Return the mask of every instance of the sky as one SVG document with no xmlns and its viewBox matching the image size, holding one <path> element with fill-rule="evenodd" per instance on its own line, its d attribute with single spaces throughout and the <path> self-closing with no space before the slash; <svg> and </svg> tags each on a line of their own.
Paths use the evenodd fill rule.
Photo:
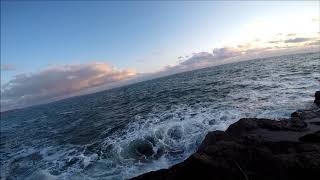
<svg viewBox="0 0 320 180">
<path fill-rule="evenodd" d="M 309 51 L 319 51 L 320 41 L 320 1 L 314 1 L 223 1 L 207 1 L 197 2 L 187 1 L 165 2 L 129 1 L 114 2 L 100 1 L 1 1 L 1 111 L 52 101 L 72 96 L 106 89 L 142 80 L 210 66 L 259 57 Z"/>
</svg>

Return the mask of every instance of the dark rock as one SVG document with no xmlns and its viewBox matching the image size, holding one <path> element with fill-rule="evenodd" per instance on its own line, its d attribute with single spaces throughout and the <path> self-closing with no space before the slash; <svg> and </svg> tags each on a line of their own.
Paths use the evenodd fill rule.
<svg viewBox="0 0 320 180">
<path fill-rule="evenodd" d="M 320 126 L 320 121 L 318 122 L 310 122 L 310 124 L 314 124 Z"/>
<path fill-rule="evenodd" d="M 295 111 L 297 112 L 292 113 L 291 116 L 293 118 L 300 118 L 301 116 L 301 112 Z"/>
<path fill-rule="evenodd" d="M 317 132 L 305 135 L 299 138 L 299 140 L 305 142 L 320 143 L 320 131 L 317 131 Z"/>
<path fill-rule="evenodd" d="M 226 141 L 231 140 L 233 139 L 225 132 L 223 131 L 212 131 L 214 132 L 209 132 L 198 148 L 198 151 L 202 151 L 207 147 L 213 145 L 217 142 L 222 140 Z"/>
<path fill-rule="evenodd" d="M 297 111 L 292 114 L 290 119 L 281 120 L 281 121 L 266 119 L 248 118 L 244 118 L 233 124 L 225 131 L 214 131 L 208 133 L 196 152 L 184 161 L 169 168 L 147 173 L 132 179 L 147 180 L 186 180 L 190 179 L 199 180 L 279 180 L 316 179 L 320 177 L 320 108 L 316 109 Z M 317 92 L 315 102 L 320 99 L 320 92 Z"/>
<path fill-rule="evenodd" d="M 315 94 L 315 98 L 314 103 L 318 105 L 319 107 L 320 105 L 320 91 L 316 91 Z"/>
</svg>

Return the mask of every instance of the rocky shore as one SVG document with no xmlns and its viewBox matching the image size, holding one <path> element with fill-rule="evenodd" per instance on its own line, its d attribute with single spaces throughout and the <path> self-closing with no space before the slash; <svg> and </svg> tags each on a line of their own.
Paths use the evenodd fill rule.
<svg viewBox="0 0 320 180">
<path fill-rule="evenodd" d="M 291 118 L 283 120 L 278 120 L 250 118 L 244 118 L 233 124 L 225 131 L 215 131 L 208 133 L 196 152 L 184 161 L 167 169 L 163 169 L 147 173 L 134 178 L 134 180 L 184 180 L 188 179 L 201 180 L 262 180 L 280 180 L 307 179 L 305 180 L 318 179 L 320 176 L 320 90 L 315 93 L 314 108 L 307 110 L 297 111 L 291 114 Z"/>
</svg>

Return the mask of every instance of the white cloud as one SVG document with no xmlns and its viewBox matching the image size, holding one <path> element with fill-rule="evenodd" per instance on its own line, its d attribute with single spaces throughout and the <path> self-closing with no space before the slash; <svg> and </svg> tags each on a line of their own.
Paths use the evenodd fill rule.
<svg viewBox="0 0 320 180">
<path fill-rule="evenodd" d="M 309 41 L 313 39 L 309 38 L 297 37 L 298 38 L 294 38 L 283 41 L 286 43 L 299 43 Z"/>
<path fill-rule="evenodd" d="M 228 58 L 242 55 L 242 50 L 238 48 L 228 47 L 224 47 L 222 48 L 217 48 L 213 49 L 213 54 L 216 59 L 224 59 Z"/>
<path fill-rule="evenodd" d="M 108 64 L 100 63 L 92 63 L 90 64 L 67 65 L 59 66 L 55 66 L 34 74 L 23 74 L 16 76 L 1 88 L 1 103 L 2 111 L 8 109 L 49 102 L 55 100 L 65 97 L 67 97 L 98 86 L 110 87 L 116 83 L 118 83 L 133 77 L 137 74 L 135 71 L 130 69 L 122 70 L 117 70 Z"/>
<path fill-rule="evenodd" d="M 300 34 L 291 33 L 287 34 L 283 33 L 278 33 L 274 38 L 267 41 L 258 40 L 256 39 L 251 42 L 240 44 L 233 47 L 228 46 L 219 48 L 215 48 L 210 52 L 205 52 L 193 53 L 191 57 L 184 59 L 182 55 L 177 58 L 180 60 L 178 65 L 172 66 L 166 66 L 162 71 L 152 74 L 156 76 L 167 75 L 206 67 L 228 63 L 237 61 L 241 60 L 245 60 L 264 57 L 268 57 L 276 55 L 281 55 L 287 53 L 292 53 L 292 51 L 301 52 L 308 48 L 314 52 L 314 46 L 319 46 L 319 33 L 314 34 L 310 36 L 304 36 Z"/>
</svg>

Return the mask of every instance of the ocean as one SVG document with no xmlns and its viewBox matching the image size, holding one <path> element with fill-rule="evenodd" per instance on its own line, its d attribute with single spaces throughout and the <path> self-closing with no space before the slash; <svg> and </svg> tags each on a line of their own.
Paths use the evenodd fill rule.
<svg viewBox="0 0 320 180">
<path fill-rule="evenodd" d="M 195 151 L 207 133 L 214 130 L 225 130 L 229 125 L 243 117 L 269 118 L 274 119 L 288 118 L 294 110 L 307 108 L 312 105 L 315 90 L 320 90 L 320 53 L 309 53 L 258 59 L 228 64 L 182 73 L 138 83 L 93 94 L 71 98 L 47 104 L 1 113 L 1 142 L 0 147 L 1 169 L 1 180 L 26 179 L 32 180 L 49 179 L 65 180 L 82 179 L 96 180 L 105 179 L 127 179 L 149 171 L 166 168 L 182 161 Z"/>
</svg>

